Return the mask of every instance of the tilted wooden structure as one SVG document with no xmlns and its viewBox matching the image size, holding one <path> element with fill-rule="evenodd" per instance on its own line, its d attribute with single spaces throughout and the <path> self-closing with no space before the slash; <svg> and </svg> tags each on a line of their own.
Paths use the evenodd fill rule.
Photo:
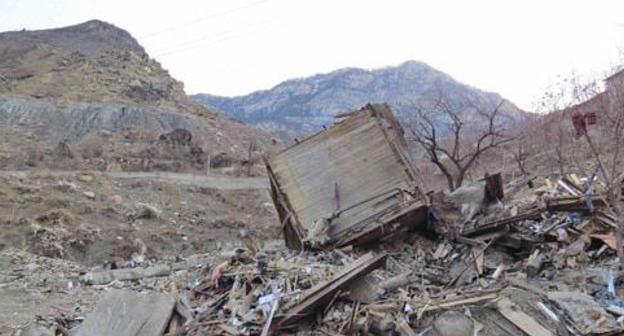
<svg viewBox="0 0 624 336">
<path fill-rule="evenodd" d="M 303 249 L 306 237 L 317 221 L 324 218 L 330 223 L 328 233 L 328 245 L 333 246 L 357 245 L 380 239 L 402 232 L 417 224 L 425 222 L 426 208 L 416 181 L 416 173 L 409 158 L 403 129 L 386 104 L 369 104 L 362 109 L 339 116 L 340 120 L 331 128 L 316 134 L 268 158 L 266 162 L 271 185 L 272 197 L 282 223 L 287 246 L 294 249 Z"/>
</svg>

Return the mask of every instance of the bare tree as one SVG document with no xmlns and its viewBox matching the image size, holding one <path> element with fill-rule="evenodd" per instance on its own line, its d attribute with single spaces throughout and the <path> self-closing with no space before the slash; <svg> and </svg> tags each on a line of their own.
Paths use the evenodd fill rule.
<svg viewBox="0 0 624 336">
<path fill-rule="evenodd" d="M 462 185 L 466 175 L 482 154 L 513 139 L 506 135 L 499 122 L 500 112 L 506 101 L 502 100 L 495 105 L 489 104 L 489 108 L 485 109 L 481 106 L 488 103 L 481 102 L 481 104 L 470 98 L 451 100 L 449 96 L 440 91 L 436 98 L 431 101 L 422 102 L 411 104 L 410 109 L 413 113 L 411 120 L 408 124 L 408 128 L 412 135 L 411 140 L 422 147 L 427 157 L 441 172 L 445 177 L 450 190 L 454 190 Z M 475 116 L 472 119 L 466 116 Z"/>
<path fill-rule="evenodd" d="M 525 141 L 524 137 L 522 137 L 517 139 L 515 146 L 515 148 L 512 152 L 512 156 L 520 171 L 524 176 L 528 175 L 526 166 L 526 162 L 529 157 L 528 147 Z"/>
<path fill-rule="evenodd" d="M 553 171 L 561 176 L 568 172 L 572 157 L 578 148 L 574 147 L 570 119 L 569 110 L 581 101 L 574 98 L 574 90 L 569 89 L 577 84 L 576 74 L 572 73 L 571 75 L 559 78 L 557 82 L 552 84 L 538 101 L 535 107 L 535 111 L 546 115 L 541 120 L 541 124 L 538 124 L 532 135 L 533 143 L 543 149 L 552 148 L 544 152 L 550 158 L 550 162 L 554 162 L 555 167 L 551 167 Z"/>
<path fill-rule="evenodd" d="M 574 74 L 562 82 L 558 90 L 559 94 L 568 106 L 559 106 L 561 110 L 568 113 L 566 117 L 570 119 L 574 116 L 579 122 L 575 127 L 577 137 L 585 143 L 589 158 L 588 162 L 579 162 L 578 158 L 575 159 L 576 167 L 580 173 L 588 177 L 586 197 L 593 197 L 591 192 L 594 177 L 599 177 L 604 186 L 604 196 L 608 204 L 609 210 L 618 218 L 616 239 L 617 243 L 617 254 L 622 267 L 624 264 L 624 209 L 621 199 L 623 183 L 622 154 L 624 142 L 624 73 L 620 72 L 618 76 L 609 78 L 605 88 L 599 80 L 582 81 Z M 598 122 L 594 130 L 586 124 L 586 117 L 590 114 L 596 114 Z M 568 157 L 583 151 L 581 147 L 577 142 L 574 153 L 568 153 Z M 589 169 L 583 168 L 583 163 L 587 164 Z M 573 125 L 572 121 L 568 125 Z"/>
<path fill-rule="evenodd" d="M 605 92 L 593 95 L 601 111 L 602 121 L 599 126 L 605 131 L 600 133 L 611 143 L 607 149 L 601 146 L 602 150 L 597 147 L 593 135 L 589 132 L 584 132 L 583 137 L 589 146 L 594 158 L 596 169 L 602 177 L 606 187 L 606 197 L 610 207 L 618 219 L 618 231 L 616 236 L 617 244 L 617 253 L 620 265 L 624 267 L 624 211 L 621 198 L 623 180 L 621 167 L 622 147 L 624 143 L 624 73 L 620 73 L 619 77 L 613 78 L 608 82 Z M 598 86 L 594 82 L 581 87 L 580 94 L 591 95 Z"/>
</svg>

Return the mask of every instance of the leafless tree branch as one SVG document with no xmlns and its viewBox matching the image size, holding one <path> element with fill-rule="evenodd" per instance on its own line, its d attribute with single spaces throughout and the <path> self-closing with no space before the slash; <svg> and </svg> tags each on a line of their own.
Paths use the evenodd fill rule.
<svg viewBox="0 0 624 336">
<path fill-rule="evenodd" d="M 449 189 L 453 190 L 462 185 L 466 175 L 478 159 L 486 152 L 509 142 L 513 140 L 498 123 L 501 109 L 506 101 L 501 101 L 491 109 L 485 109 L 478 103 L 468 98 L 464 99 L 458 104 L 454 104 L 449 96 L 440 91 L 432 102 L 416 102 L 410 107 L 412 114 L 412 120 L 407 127 L 410 132 L 412 140 L 424 150 L 429 160 L 438 167 L 441 172 L 446 178 Z M 471 111 L 478 117 L 469 128 L 465 120 Z M 446 121 L 449 132 L 441 134 L 439 129 L 443 123 L 439 122 L 443 117 Z"/>
</svg>

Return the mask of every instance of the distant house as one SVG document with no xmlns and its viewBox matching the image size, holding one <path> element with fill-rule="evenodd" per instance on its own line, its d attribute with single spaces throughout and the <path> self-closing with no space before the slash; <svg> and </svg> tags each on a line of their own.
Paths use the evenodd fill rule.
<svg viewBox="0 0 624 336">
<path fill-rule="evenodd" d="M 607 92 L 611 91 L 612 92 L 621 90 L 624 85 L 624 68 L 623 68 L 605 79 L 606 86 L 606 90 Z"/>
<path fill-rule="evenodd" d="M 621 111 L 624 104 L 624 67 L 623 69 L 613 74 L 605 79 L 606 85 L 607 103 L 607 107 L 611 112 L 617 111 Z"/>
<path fill-rule="evenodd" d="M 605 85 L 605 89 L 603 92 L 599 93 L 585 101 L 568 108 L 563 111 L 564 114 L 581 113 L 594 113 L 599 114 L 605 110 L 614 108 L 613 104 L 620 102 L 620 105 L 624 100 L 624 68 L 616 72 L 604 79 Z"/>
</svg>

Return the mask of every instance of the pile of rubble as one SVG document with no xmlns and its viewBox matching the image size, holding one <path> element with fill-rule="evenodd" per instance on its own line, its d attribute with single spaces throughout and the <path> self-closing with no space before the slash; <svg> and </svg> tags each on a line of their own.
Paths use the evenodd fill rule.
<svg viewBox="0 0 624 336">
<path fill-rule="evenodd" d="M 415 232 L 404 238 L 365 249 L 351 246 L 317 251 L 296 251 L 273 248 L 257 251 L 249 247 L 198 261 L 85 273 L 79 281 L 88 286 L 98 286 L 107 292 L 83 323 L 73 323 L 78 335 L 254 335 L 293 334 L 344 335 L 348 334 L 407 335 L 614 335 L 624 332 L 623 274 L 618 271 L 612 219 L 604 213 L 604 204 L 599 197 L 572 195 L 582 190 L 571 176 L 554 183 L 544 177 L 531 181 L 532 189 L 526 185 L 508 185 L 505 204 L 496 207 L 484 202 L 472 219 L 457 222 L 452 234 L 434 237 Z M 176 272 L 186 273 L 184 280 L 171 278 L 157 286 L 145 284 L 156 277 L 169 275 Z M 471 185 L 442 197 L 451 205 L 460 194 L 475 187 Z M 456 207 L 467 209 L 472 205 L 466 203 Z M 442 222 L 431 214 L 432 222 Z M 433 201 L 431 213 L 437 211 Z"/>
<path fill-rule="evenodd" d="M 621 335 L 624 331 L 624 275 L 615 256 L 616 222 L 600 195 L 600 183 L 568 175 L 556 181 L 541 177 L 504 184 L 500 174 L 494 174 L 452 192 L 422 193 L 413 183 L 409 162 L 402 158 L 401 131 L 383 106 L 368 106 L 335 127 L 286 150 L 268 163 L 273 197 L 284 227 L 284 238 L 289 248 L 258 248 L 252 243 L 229 254 L 160 265 L 85 273 L 79 283 L 107 290 L 95 308 L 84 318 L 76 317 L 55 322 L 60 334 L 85 335 L 323 335 L 435 335 L 439 336 L 476 335 Z M 337 163 L 322 162 L 324 149 L 331 152 L 333 147 L 364 153 L 367 145 L 350 137 L 378 131 L 389 141 L 387 151 L 367 152 L 377 158 L 387 155 L 390 163 L 361 168 L 362 156 L 352 156 Z M 360 168 L 368 171 L 364 178 L 352 175 Z M 318 159 L 306 167 L 310 154 Z"/>
</svg>

